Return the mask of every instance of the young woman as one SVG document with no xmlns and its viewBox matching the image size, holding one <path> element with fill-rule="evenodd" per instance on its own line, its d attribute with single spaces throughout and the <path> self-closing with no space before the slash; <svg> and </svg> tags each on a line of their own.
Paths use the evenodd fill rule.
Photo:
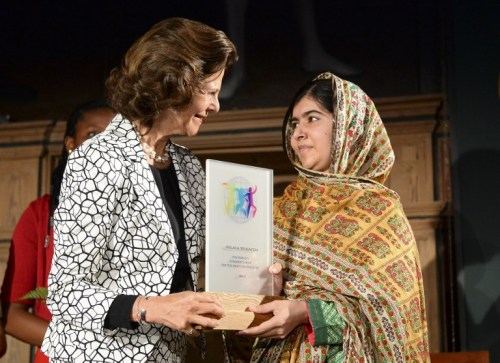
<svg viewBox="0 0 500 363">
<path fill-rule="evenodd" d="M 287 299 L 251 308 L 256 313 L 271 313 L 275 316 L 259 326 L 245 330 L 239 334 L 259 336 L 251 362 L 429 362 L 423 287 L 418 252 L 412 231 L 397 194 L 383 185 L 394 162 L 394 156 L 387 133 L 372 101 L 359 87 L 330 73 L 324 73 L 305 85 L 294 98 L 285 117 L 283 137 L 287 155 L 299 173 L 297 180 L 289 185 L 282 196 L 274 201 L 274 258 L 283 268 L 283 294 Z"/>
<path fill-rule="evenodd" d="M 40 347 L 51 317 L 44 300 L 20 300 L 24 295 L 38 287 L 47 287 L 47 280 L 54 250 L 52 220 L 53 213 L 58 204 L 58 197 L 63 174 L 69 154 L 73 152 L 80 144 L 105 130 L 114 116 L 114 112 L 105 102 L 93 101 L 80 106 L 72 113 L 67 121 L 63 149 L 60 163 L 52 175 L 51 186 L 51 194 L 44 195 L 31 203 L 22 215 L 16 226 L 10 247 L 8 264 L 4 278 L 1 297 L 4 308 L 4 319 L 6 333 L 24 342 Z M 48 362 L 47 357 L 38 349 L 35 358 L 35 363 Z M 33 314 L 28 310 L 33 309 Z"/>
</svg>

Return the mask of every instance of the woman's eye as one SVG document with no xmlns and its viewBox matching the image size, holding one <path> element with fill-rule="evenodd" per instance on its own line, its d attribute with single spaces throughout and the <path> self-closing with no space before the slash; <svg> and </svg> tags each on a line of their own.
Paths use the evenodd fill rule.
<svg viewBox="0 0 500 363">
<path fill-rule="evenodd" d="M 218 95 L 218 91 L 210 91 L 212 92 L 205 91 L 206 98 L 207 96 L 210 101 L 216 100 Z"/>
</svg>

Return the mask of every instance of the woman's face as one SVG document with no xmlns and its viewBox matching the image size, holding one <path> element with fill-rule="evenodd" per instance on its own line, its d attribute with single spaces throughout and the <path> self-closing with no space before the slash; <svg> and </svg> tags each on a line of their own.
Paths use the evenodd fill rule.
<svg viewBox="0 0 500 363">
<path fill-rule="evenodd" d="M 333 118 L 333 114 L 323 108 L 319 103 L 309 96 L 305 96 L 295 105 L 290 122 L 294 130 L 291 139 L 291 147 L 298 156 L 302 166 L 307 169 L 322 172 L 328 171 L 331 163 L 332 126 Z"/>
<path fill-rule="evenodd" d="M 220 108 L 218 97 L 224 74 L 224 70 L 208 77 L 204 80 L 202 85 L 203 93 L 194 93 L 191 103 L 186 107 L 180 110 L 166 109 L 160 113 L 158 121 L 169 126 L 168 135 L 182 135 L 193 136 L 197 135 L 201 126 L 205 121 L 211 112 L 218 112 Z"/>
<path fill-rule="evenodd" d="M 108 108 L 102 108 L 86 111 L 84 112 L 75 127 L 75 136 L 67 136 L 65 139 L 65 144 L 66 150 L 73 150 L 82 144 L 83 142 L 104 131 L 114 117 L 114 113 Z"/>
</svg>

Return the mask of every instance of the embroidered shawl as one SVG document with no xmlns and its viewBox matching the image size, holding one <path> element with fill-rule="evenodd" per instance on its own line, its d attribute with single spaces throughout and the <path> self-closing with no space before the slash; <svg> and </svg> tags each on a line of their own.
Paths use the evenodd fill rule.
<svg viewBox="0 0 500 363">
<path fill-rule="evenodd" d="M 316 79 L 331 79 L 334 90 L 334 115 L 332 149 L 332 162 L 328 173 L 320 173 L 304 169 L 290 146 L 292 130 L 285 119 L 284 132 L 285 148 L 290 159 L 299 172 L 299 176 L 274 203 L 274 258 L 284 266 L 284 295 L 289 299 L 326 301 L 334 305 L 345 323 L 343 335 L 341 361 L 348 362 L 429 362 L 422 275 L 416 243 L 409 223 L 403 211 L 398 195 L 381 184 L 386 180 L 394 162 L 394 156 L 386 130 L 371 99 L 357 86 L 330 73 L 324 73 Z M 273 362 L 286 358 L 286 347 L 295 345 L 292 340 L 300 339 L 299 362 L 320 362 L 335 361 L 328 359 L 328 346 L 311 346 L 306 335 L 297 333 L 304 327 L 299 327 L 284 340 L 260 340 L 254 352 L 252 361 Z"/>
</svg>

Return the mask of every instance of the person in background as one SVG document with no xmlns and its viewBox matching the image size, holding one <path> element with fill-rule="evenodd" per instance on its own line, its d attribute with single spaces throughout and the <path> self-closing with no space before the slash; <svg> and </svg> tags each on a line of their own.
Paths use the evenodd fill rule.
<svg viewBox="0 0 500 363">
<path fill-rule="evenodd" d="M 323 73 L 305 85 L 295 96 L 285 116 L 283 131 L 284 147 L 289 159 L 299 173 L 297 180 L 286 188 L 283 195 L 274 201 L 274 264 L 271 271 L 276 274 L 281 270 L 283 280 L 282 293 L 287 299 L 249 308 L 252 312 L 273 314 L 272 318 L 258 326 L 241 331 L 241 335 L 259 337 L 253 351 L 252 362 L 430 362 L 421 268 L 415 239 L 397 194 L 382 184 L 387 178 L 394 162 L 394 155 L 388 135 L 372 100 L 357 86 L 330 73 Z"/>
<path fill-rule="evenodd" d="M 69 159 L 60 196 L 60 202 L 54 216 L 55 238 L 55 255 L 49 276 L 48 308 L 54 313 L 41 348 L 53 362 L 182 362 L 186 352 L 186 337 L 198 335 L 195 326 L 214 328 L 224 313 L 221 302 L 207 293 L 196 291 L 200 257 L 205 235 L 205 177 L 200 161 L 189 150 L 170 139 L 177 135 L 195 136 L 210 114 L 220 111 L 218 97 L 225 72 L 237 59 L 236 49 L 224 33 L 199 22 L 181 18 L 169 18 L 158 23 L 135 42 L 127 52 L 121 65 L 113 70 L 106 82 L 109 102 L 118 113 L 106 131 L 81 146 Z"/>
<path fill-rule="evenodd" d="M 67 121 L 64 139 L 64 145 L 59 164 L 52 174 L 51 185 L 51 193 L 42 196 L 31 203 L 21 216 L 15 228 L 10 247 L 8 261 L 1 292 L 1 300 L 3 305 L 5 330 L 8 334 L 26 343 L 40 347 L 51 317 L 50 313 L 43 299 L 21 299 L 24 295 L 38 288 L 47 288 L 48 275 L 53 255 L 53 236 L 52 219 L 53 213 L 58 204 L 58 197 L 64 171 L 68 157 L 80 144 L 105 130 L 114 116 L 114 112 L 105 101 L 91 101 L 80 106 L 72 112 Z M 48 362 L 47 358 L 38 348 L 35 357 L 35 363 Z M 32 314 L 29 309 L 34 309 Z"/>
</svg>

